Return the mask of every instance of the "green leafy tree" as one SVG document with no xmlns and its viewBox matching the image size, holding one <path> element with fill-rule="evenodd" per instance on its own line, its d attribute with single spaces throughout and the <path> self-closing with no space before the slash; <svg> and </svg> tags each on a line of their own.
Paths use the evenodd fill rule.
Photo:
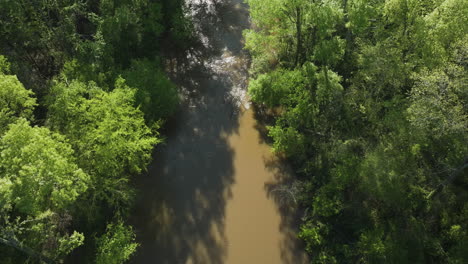
<svg viewBox="0 0 468 264">
<path fill-rule="evenodd" d="M 131 227 L 125 225 L 121 222 L 111 224 L 107 224 L 106 233 L 97 239 L 97 247 L 96 264 L 119 264 L 123 263 L 129 259 L 136 251 L 138 245 L 135 241 L 135 236 L 134 232 Z"/>
<path fill-rule="evenodd" d="M 104 201 L 110 207 L 122 209 L 128 208 L 132 197 L 132 192 L 128 184 L 129 176 L 140 173 L 146 166 L 151 157 L 152 147 L 160 141 L 151 129 L 146 126 L 142 112 L 134 106 L 135 90 L 126 86 L 123 79 L 117 79 L 116 88 L 111 92 L 106 92 L 92 83 L 87 84 L 75 81 L 68 84 L 64 81 L 56 83 L 51 92 L 48 123 L 51 128 L 67 136 L 76 153 L 80 158 L 77 163 L 91 176 L 92 201 Z"/>
<path fill-rule="evenodd" d="M 279 106 L 282 100 L 288 95 L 295 89 L 304 85 L 305 79 L 302 74 L 301 70 L 294 71 L 290 71 L 279 69 L 280 70 L 273 71 L 266 74 L 259 75 L 256 79 L 252 80 L 249 85 L 249 93 L 253 100 L 255 101 L 264 103 L 266 106 L 271 107 Z"/>
<path fill-rule="evenodd" d="M 31 120 L 34 107 L 36 106 L 36 100 L 32 96 L 33 92 L 26 89 L 24 87 L 14 75 L 7 75 L 3 73 L 9 71 L 9 67 L 4 57 L 0 56 L 0 135 L 4 133 L 7 129 L 8 124 L 14 123 L 19 118 L 25 118 Z"/>
<path fill-rule="evenodd" d="M 137 60 L 132 62 L 130 69 L 125 72 L 124 76 L 129 86 L 136 88 L 136 102 L 145 115 L 145 118 L 149 124 L 153 123 L 163 118 L 169 117 L 175 110 L 178 103 L 178 95 L 176 87 L 165 75 L 157 63 L 146 60 Z"/>
<path fill-rule="evenodd" d="M 20 119 L 15 123 L 10 125 L 8 131 L 0 138 L 0 191 L 1 203 L 0 214 L 1 218 L 0 233 L 0 242 L 5 246 L 12 247 L 33 258 L 43 259 L 50 263 L 52 259 L 60 259 L 83 243 L 84 236 L 76 231 L 70 234 L 69 229 L 69 221 L 66 212 L 72 205 L 86 190 L 88 186 L 89 178 L 76 164 L 71 147 L 61 135 L 51 132 L 48 128 L 31 127 L 26 120 Z"/>
<path fill-rule="evenodd" d="M 301 25 L 297 27 L 297 14 L 294 10 L 295 1 L 249 1 L 254 28 L 245 32 L 246 46 L 253 58 L 248 92 L 256 103 L 276 110 L 262 113 L 272 113 L 275 120 L 268 128 L 274 150 L 287 156 L 303 183 L 297 202 L 306 208 L 299 235 L 304 241 L 312 263 L 464 263 L 468 258 L 460 249 L 466 245 L 466 219 L 467 125 L 467 73 L 466 54 L 467 16 L 461 14 L 468 12 L 466 1 L 454 0 L 427 1 L 409 0 L 366 1 L 356 0 L 330 1 L 326 0 L 310 1 L 300 7 Z M 297 60 L 295 55 L 299 49 L 301 54 Z"/>
<path fill-rule="evenodd" d="M 130 178 L 142 172 L 150 159 L 153 146 L 160 142 L 157 131 L 159 127 L 176 109 L 178 98 L 177 90 L 165 75 L 160 62 L 162 43 L 171 43 L 177 52 L 190 47 L 193 27 L 184 13 L 184 0 L 143 1 L 123 0 L 75 1 L 71 0 L 33 1 L 0 1 L 0 49 L 6 57 L 0 56 L 0 137 L 4 144 L 0 164 L 0 198 L 1 215 L 0 236 L 0 257 L 2 263 L 22 263 L 31 259 L 49 262 L 60 261 L 75 248 L 84 243 L 84 234 L 72 232 L 71 225 L 87 235 L 87 245 L 94 245 L 93 234 L 101 233 L 105 223 L 116 216 L 123 217 L 130 209 L 134 191 L 129 185 Z M 127 86 L 120 75 L 125 77 L 132 88 Z M 85 251 L 93 251 L 93 246 L 86 246 Z M 16 139 L 12 137 L 13 131 L 19 135 Z"/>
<path fill-rule="evenodd" d="M 63 136 L 50 132 L 47 128 L 31 127 L 23 118 L 16 123 L 11 125 L 6 134 L 1 138 L 0 149 L 2 159 L 0 169 L 3 181 L 10 182 L 12 202 L 16 210 L 23 213 L 32 215 L 50 209 L 59 209 L 66 208 L 82 193 L 86 190 L 89 177 L 82 170 L 78 168 L 73 157 L 73 151 Z"/>
<path fill-rule="evenodd" d="M 17 73 L 25 83 L 26 87 L 44 88 L 46 80 L 59 72 L 62 65 L 73 52 L 80 40 L 80 33 L 85 33 L 76 30 L 77 26 L 82 19 L 84 14 L 84 3 L 80 1 L 65 0 L 39 1 L 32 3 L 23 0 L 19 1 L 7 1 L 0 2 L 0 49 L 7 52 L 8 56 L 15 65 Z"/>
<path fill-rule="evenodd" d="M 463 69 L 451 64 L 447 69 L 441 70 L 427 71 L 422 71 L 417 77 L 415 85 L 412 89 L 411 94 L 411 99 L 412 103 L 408 110 L 409 114 L 409 118 L 413 125 L 420 128 L 437 137 L 444 135 L 457 134 L 461 135 L 468 132 L 468 118 L 465 103 L 468 98 L 467 85 L 468 80 Z"/>
</svg>

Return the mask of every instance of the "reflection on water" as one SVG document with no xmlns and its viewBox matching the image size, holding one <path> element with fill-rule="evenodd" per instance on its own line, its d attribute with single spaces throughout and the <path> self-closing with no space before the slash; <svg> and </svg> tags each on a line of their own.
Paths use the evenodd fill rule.
<svg viewBox="0 0 468 264">
<path fill-rule="evenodd" d="M 199 0 L 188 4 L 202 44 L 184 56 L 175 57 L 168 61 L 169 71 L 174 81 L 180 86 L 185 98 L 176 117 L 169 124 L 167 144 L 158 147 L 148 173 L 138 180 L 137 186 L 141 193 L 132 220 L 135 225 L 140 248 L 131 263 L 303 263 L 306 259 L 298 248 L 294 228 L 294 212 L 284 207 L 279 207 L 271 195 L 273 186 L 289 179 L 291 175 L 271 153 L 268 146 L 263 142 L 257 129 L 258 125 L 251 110 L 243 111 L 250 106 L 245 98 L 248 58 L 242 48 L 242 30 L 248 27 L 248 12 L 240 0 L 220 1 L 215 5 Z"/>
</svg>

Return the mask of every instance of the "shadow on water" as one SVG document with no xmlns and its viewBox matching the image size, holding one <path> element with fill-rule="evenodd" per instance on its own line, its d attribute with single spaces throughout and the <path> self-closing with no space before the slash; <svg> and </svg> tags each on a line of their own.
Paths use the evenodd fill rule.
<svg viewBox="0 0 468 264">
<path fill-rule="evenodd" d="M 235 183 L 235 173 L 234 162 L 236 154 L 228 142 L 228 136 L 239 133 L 239 102 L 232 94 L 232 88 L 237 85 L 245 88 L 248 68 L 248 56 L 243 50 L 242 31 L 249 27 L 249 17 L 247 9 L 241 0 L 215 0 L 217 4 L 205 4 L 209 0 L 194 0 L 187 5 L 200 40 L 200 44 L 185 54 L 176 54 L 168 59 L 166 63 L 170 77 L 180 88 L 184 98 L 176 115 L 167 125 L 167 141 L 155 149 L 153 162 L 149 166 L 148 173 L 137 180 L 136 186 L 140 193 L 130 222 L 134 225 L 140 247 L 130 263 L 157 263 L 161 264 L 184 263 L 226 263 L 228 243 L 225 231 L 226 204 L 232 197 L 232 187 Z M 282 263 L 305 263 L 296 238 L 297 215 L 291 207 L 280 206 L 280 201 L 274 198 L 273 190 L 277 184 L 283 184 L 290 179 L 291 174 L 276 161 L 267 159 L 264 164 L 274 176 L 274 180 L 265 184 L 265 195 L 277 202 L 279 211 L 282 215 L 279 230 L 285 238 L 280 245 Z M 225 67 L 227 60 L 238 60 L 240 63 L 230 63 Z"/>
<path fill-rule="evenodd" d="M 275 155 L 262 158 L 266 169 L 272 175 L 272 179 L 264 184 L 264 189 L 268 198 L 274 201 L 276 207 L 281 217 L 280 225 L 279 229 L 283 236 L 280 246 L 280 252 L 282 263 L 292 264 L 299 263 L 309 263 L 304 249 L 306 245 L 297 237 L 303 213 L 298 203 L 298 195 L 301 187 L 299 182 L 294 175 L 294 171 L 285 157 L 281 155 Z M 279 115 L 279 109 L 266 109 L 265 107 L 253 105 L 255 122 L 254 128 L 260 133 L 258 139 L 260 144 L 264 144 L 273 145 L 273 140 L 268 135 L 268 131 L 267 126 L 273 126 L 275 123 L 275 116 Z"/>
<path fill-rule="evenodd" d="M 308 263 L 308 259 L 304 249 L 305 245 L 297 236 L 299 231 L 300 221 L 303 211 L 298 208 L 297 200 L 298 192 L 300 187 L 299 183 L 292 175 L 294 174 L 291 168 L 286 161 L 276 157 L 272 159 L 264 159 L 265 165 L 267 169 L 273 176 L 273 180 L 265 183 L 264 188 L 269 199 L 273 199 L 281 216 L 280 231 L 283 235 L 283 238 L 280 244 L 280 252 L 282 263 Z"/>
<path fill-rule="evenodd" d="M 215 6 L 194 3 L 190 5 L 194 22 L 201 39 L 200 45 L 186 54 L 177 56 L 170 60 L 169 66 L 170 76 L 181 88 L 184 98 L 177 115 L 168 125 L 168 139 L 164 145 L 158 146 L 154 154 L 154 161 L 150 164 L 147 175 L 143 175 L 136 184 L 140 193 L 131 222 L 136 228 L 138 241 L 141 245 L 131 263 L 223 263 L 226 253 L 226 238 L 224 232 L 225 203 L 231 198 L 230 187 L 234 182 L 233 151 L 228 144 L 225 135 L 236 133 L 239 125 L 235 102 L 227 96 L 232 83 L 232 78 L 229 74 L 214 70 L 211 64 L 211 58 L 222 56 L 226 49 L 235 56 L 242 52 L 241 33 L 247 26 L 248 16 L 238 0 L 221 2 Z"/>
</svg>

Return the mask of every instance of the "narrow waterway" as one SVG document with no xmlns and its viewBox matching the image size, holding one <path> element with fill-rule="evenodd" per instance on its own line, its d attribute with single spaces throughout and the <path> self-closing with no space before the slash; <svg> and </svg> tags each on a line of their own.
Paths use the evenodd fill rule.
<svg viewBox="0 0 468 264">
<path fill-rule="evenodd" d="M 255 118 L 246 96 L 248 57 L 243 50 L 242 30 L 249 28 L 249 16 L 247 6 L 240 0 L 217 0 L 216 5 L 206 0 L 192 0 L 187 6 L 200 40 L 200 45 L 183 56 L 177 56 L 167 61 L 168 70 L 173 79 L 180 87 L 184 98 L 178 114 L 169 122 L 166 143 L 157 147 L 148 174 L 141 177 L 136 184 L 140 194 L 132 221 L 135 226 L 140 248 L 131 263 L 146 263 L 173 264 L 198 263 L 202 264 L 219 263 L 247 264 L 306 263 L 306 258 L 296 237 L 297 217 L 290 206 L 279 203 L 274 194 L 277 187 L 289 181 L 292 176 L 287 167 L 272 154 L 268 145 L 263 141 L 259 122 Z"/>
</svg>

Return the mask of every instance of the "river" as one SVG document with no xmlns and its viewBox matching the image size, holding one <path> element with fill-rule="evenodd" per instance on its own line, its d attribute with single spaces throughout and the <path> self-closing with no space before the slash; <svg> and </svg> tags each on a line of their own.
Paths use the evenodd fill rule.
<svg viewBox="0 0 468 264">
<path fill-rule="evenodd" d="M 198 263 L 202 264 L 219 263 L 247 264 L 306 263 L 306 257 L 297 238 L 297 216 L 293 208 L 280 202 L 274 194 L 277 187 L 290 181 L 292 176 L 287 166 L 271 153 L 270 147 L 264 142 L 262 124 L 256 119 L 246 95 L 249 60 L 247 53 L 242 49 L 243 44 L 242 31 L 249 27 L 249 15 L 247 6 L 240 0 L 217 1 L 217 4 L 199 0 L 191 1 L 187 5 L 201 44 L 182 57 L 167 60 L 168 72 L 180 88 L 183 99 L 178 113 L 167 125 L 166 142 L 156 148 L 153 161 L 150 165 L 147 175 L 143 175 L 136 183 L 139 193 L 138 202 L 131 221 L 135 228 L 140 247 L 130 263 L 146 263 L 173 264 Z"/>
</svg>

